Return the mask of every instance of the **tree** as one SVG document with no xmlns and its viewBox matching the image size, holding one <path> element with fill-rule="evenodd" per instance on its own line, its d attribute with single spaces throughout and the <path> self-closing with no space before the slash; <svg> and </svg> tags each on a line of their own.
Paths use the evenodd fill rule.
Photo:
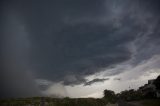
<svg viewBox="0 0 160 106">
<path fill-rule="evenodd" d="M 108 89 L 104 90 L 104 99 L 105 99 L 109 102 L 116 102 L 116 94 L 113 92 L 115 91 L 107 90 Z"/>
<path fill-rule="evenodd" d="M 154 82 L 155 85 L 157 90 L 160 90 L 160 74 Z"/>
</svg>

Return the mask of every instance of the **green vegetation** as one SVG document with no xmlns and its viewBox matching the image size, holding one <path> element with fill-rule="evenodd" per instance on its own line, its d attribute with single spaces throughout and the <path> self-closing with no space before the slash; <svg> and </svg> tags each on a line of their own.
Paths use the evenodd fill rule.
<svg viewBox="0 0 160 106">
<path fill-rule="evenodd" d="M 126 101 L 135 101 L 142 100 L 144 97 L 141 92 L 131 89 L 132 90 L 127 90 L 123 91 L 119 94 L 117 94 L 119 99 Z"/>
<path fill-rule="evenodd" d="M 117 97 L 115 93 L 113 92 L 115 91 L 108 90 L 104 90 L 104 100 L 105 100 L 111 103 L 115 103 L 117 101 Z"/>
<path fill-rule="evenodd" d="M 75 99 L 69 98 L 52 98 L 46 97 L 44 98 L 45 104 L 45 106 L 105 106 L 106 103 L 105 100 L 101 99 L 87 98 L 79 98 Z M 4 100 L 0 100 L 0 106 L 26 106 L 30 104 L 31 105 L 35 106 L 39 106 L 41 102 L 41 98 L 39 97 L 35 97 L 37 98 L 33 98 L 19 99 L 12 99 Z"/>
<path fill-rule="evenodd" d="M 155 87 L 156 85 L 157 90 L 160 90 L 160 76 L 158 76 L 156 80 L 154 81 Z"/>
</svg>

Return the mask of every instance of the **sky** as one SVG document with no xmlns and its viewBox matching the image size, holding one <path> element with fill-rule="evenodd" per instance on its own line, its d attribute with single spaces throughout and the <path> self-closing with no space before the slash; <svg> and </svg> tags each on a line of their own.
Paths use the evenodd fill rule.
<svg viewBox="0 0 160 106">
<path fill-rule="evenodd" d="M 0 93 L 0 97 L 4 97 L 8 98 L 13 97 L 30 97 L 34 96 L 69 97 L 75 98 L 84 97 L 93 97 L 98 98 L 103 96 L 103 90 L 107 89 L 115 91 L 117 93 L 123 90 L 132 89 L 130 88 L 136 89 L 146 83 L 150 79 L 156 78 L 160 73 L 160 21 L 159 8 L 160 4 L 159 0 L 18 0 L 14 1 L 6 0 L 0 3 L 1 8 L 0 11 L 2 17 L 0 18 L 1 48 L 1 60 L 0 87 L 1 85 Z"/>
</svg>

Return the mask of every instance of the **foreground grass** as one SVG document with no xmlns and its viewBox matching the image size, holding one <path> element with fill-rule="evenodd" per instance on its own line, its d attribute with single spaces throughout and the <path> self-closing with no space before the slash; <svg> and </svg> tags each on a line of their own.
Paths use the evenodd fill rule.
<svg viewBox="0 0 160 106">
<path fill-rule="evenodd" d="M 46 105 L 44 106 L 105 106 L 106 104 L 105 100 L 101 99 L 87 98 L 80 98 L 76 99 L 66 98 L 61 99 L 53 98 L 45 98 L 44 101 L 45 99 L 45 103 Z M 27 105 L 39 106 L 41 101 L 41 98 L 37 97 L 35 98 L 30 98 L 12 99 L 4 100 L 0 100 L 0 106 L 29 106 Z"/>
<path fill-rule="evenodd" d="M 160 99 L 152 99 L 150 100 L 145 100 L 141 101 L 141 104 L 144 106 L 160 106 Z"/>
</svg>

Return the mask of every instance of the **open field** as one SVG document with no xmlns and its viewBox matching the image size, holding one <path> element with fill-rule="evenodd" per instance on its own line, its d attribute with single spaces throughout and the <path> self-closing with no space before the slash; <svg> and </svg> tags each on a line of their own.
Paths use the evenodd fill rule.
<svg viewBox="0 0 160 106">
<path fill-rule="evenodd" d="M 46 105 L 44 106 L 106 106 L 104 105 L 108 103 L 104 102 L 106 101 L 102 99 L 86 98 L 80 98 L 76 99 L 66 98 L 61 99 L 59 98 L 60 99 L 54 98 L 44 98 L 44 99 L 42 102 L 41 98 L 37 97 L 36 98 L 32 98 L 16 99 L 0 100 L 0 106 L 38 106 L 42 103 Z"/>
<path fill-rule="evenodd" d="M 108 104 L 106 100 L 102 99 L 88 98 L 79 98 L 75 99 L 69 98 L 51 98 L 47 97 L 43 98 L 43 101 L 42 98 L 38 97 L 33 97 L 35 98 L 26 98 L 12 99 L 8 99 L 0 100 L 0 106 L 40 106 L 40 104 L 44 104 L 46 106 L 160 106 L 160 99 L 152 99 L 144 100 L 140 101 L 130 102 L 129 103 L 125 102 L 122 101 L 115 104 Z"/>
</svg>

